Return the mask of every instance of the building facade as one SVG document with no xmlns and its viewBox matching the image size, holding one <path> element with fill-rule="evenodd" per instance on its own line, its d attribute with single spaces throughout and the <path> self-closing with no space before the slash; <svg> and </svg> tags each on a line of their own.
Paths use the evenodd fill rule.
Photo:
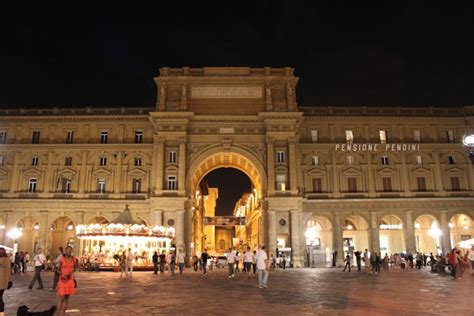
<svg viewBox="0 0 474 316">
<path fill-rule="evenodd" d="M 156 106 L 151 108 L 89 108 L 13 109 L 0 112 L 0 242 L 10 246 L 17 242 L 20 250 L 32 251 L 41 246 L 54 255 L 58 246 L 68 243 L 77 245 L 74 231 L 75 225 L 107 222 L 119 215 L 126 203 L 145 224 L 174 226 L 176 230 L 176 246 L 190 254 L 201 251 L 205 245 L 205 229 L 199 219 L 204 214 L 199 185 L 204 176 L 213 170 L 224 167 L 236 168 L 247 174 L 253 185 L 252 199 L 254 208 L 248 219 L 250 244 L 265 243 L 273 254 L 279 248 L 290 248 L 294 266 L 311 265 L 313 254 L 369 249 L 378 252 L 446 252 L 462 240 L 474 236 L 474 176 L 468 148 L 462 145 L 462 137 L 473 130 L 474 106 L 447 108 L 298 106 L 295 92 L 298 80 L 292 68 L 160 68 L 160 75 L 155 79 L 158 89 Z M 9 233 L 16 226 L 23 235 L 14 241 Z"/>
</svg>

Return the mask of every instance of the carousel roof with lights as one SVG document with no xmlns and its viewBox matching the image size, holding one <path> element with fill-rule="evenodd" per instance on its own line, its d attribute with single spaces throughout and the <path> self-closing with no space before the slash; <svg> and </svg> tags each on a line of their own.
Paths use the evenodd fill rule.
<svg viewBox="0 0 474 316">
<path fill-rule="evenodd" d="M 149 226 L 142 223 L 128 207 L 128 205 L 126 205 L 125 209 L 118 217 L 108 224 L 100 224 L 78 225 L 76 228 L 76 236 L 82 239 L 97 239 L 115 237 L 134 237 L 154 239 L 170 239 L 174 238 L 175 232 L 174 228 L 156 225 L 157 226 Z"/>
</svg>

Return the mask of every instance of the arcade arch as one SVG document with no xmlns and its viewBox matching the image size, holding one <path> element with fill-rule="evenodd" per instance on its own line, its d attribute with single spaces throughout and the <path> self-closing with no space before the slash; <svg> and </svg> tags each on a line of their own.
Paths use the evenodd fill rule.
<svg viewBox="0 0 474 316">
<path fill-rule="evenodd" d="M 379 221 L 379 228 L 380 250 L 381 255 L 389 254 L 389 255 L 397 253 L 405 253 L 404 229 L 402 221 L 398 216 L 393 215 L 389 214 L 382 217 Z"/>
<path fill-rule="evenodd" d="M 442 252 L 441 244 L 441 240 L 440 238 L 442 233 L 440 227 L 438 220 L 433 216 L 428 214 L 424 214 L 419 216 L 415 220 L 415 234 L 416 250 L 417 252 L 438 254 Z"/>
<path fill-rule="evenodd" d="M 50 233 L 48 237 L 48 244 L 51 245 L 50 250 L 53 255 L 57 255 L 59 252 L 58 248 L 60 247 L 73 246 L 75 241 L 75 224 L 72 218 L 67 216 L 63 216 L 55 219 L 50 227 Z"/>
<path fill-rule="evenodd" d="M 217 233 L 213 225 L 205 226 L 203 220 L 206 215 L 206 207 L 209 208 L 215 207 L 215 200 L 218 196 L 218 192 L 201 192 L 200 185 L 205 176 L 215 170 L 222 168 L 234 168 L 244 173 L 249 179 L 252 187 L 248 194 L 244 194 L 239 201 L 245 204 L 245 212 L 240 215 L 246 216 L 246 224 L 237 226 L 236 232 L 239 239 L 239 248 L 245 248 L 247 245 L 254 246 L 265 240 L 262 217 L 263 213 L 261 199 L 265 194 L 267 186 L 265 170 L 261 161 L 253 154 L 242 148 L 236 146 L 224 151 L 222 147 L 212 148 L 194 158 L 190 165 L 187 175 L 186 182 L 186 189 L 187 195 L 191 197 L 192 205 L 192 217 L 187 220 L 191 228 L 186 237 L 190 240 L 185 244 L 190 245 L 189 254 L 200 253 L 210 244 L 214 244 L 215 248 L 220 248 L 223 238 L 216 236 L 208 239 L 207 235 L 216 235 Z M 178 226 L 177 237 L 177 246 L 184 242 L 179 240 L 179 228 Z"/>
<path fill-rule="evenodd" d="M 453 214 L 449 222 L 450 242 L 451 248 L 463 246 L 461 243 L 464 240 L 470 239 L 474 237 L 474 229 L 473 222 L 472 218 L 468 215 L 463 213 Z"/>
<path fill-rule="evenodd" d="M 369 248 L 369 238 L 368 231 L 369 227 L 368 223 L 362 216 L 358 215 L 351 215 L 344 218 L 342 225 L 343 233 L 343 244 L 344 256 L 346 252 L 352 253 L 355 251 L 362 251 L 365 249 Z"/>
<path fill-rule="evenodd" d="M 17 241 L 18 245 L 17 247 L 18 251 L 27 251 L 31 254 L 34 253 L 39 243 L 40 232 L 40 228 L 39 221 L 35 216 L 28 215 L 19 219 L 16 226 L 22 233 L 21 237 Z"/>
</svg>

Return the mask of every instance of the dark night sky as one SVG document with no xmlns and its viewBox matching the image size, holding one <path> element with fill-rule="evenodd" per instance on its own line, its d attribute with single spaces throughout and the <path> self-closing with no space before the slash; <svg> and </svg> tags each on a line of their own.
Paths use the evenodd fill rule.
<svg viewBox="0 0 474 316">
<path fill-rule="evenodd" d="M 299 2 L 258 1 L 252 6 L 246 7 L 240 2 L 233 2 L 239 7 L 230 7 L 227 2 L 205 8 L 203 2 L 196 3 L 196 7 L 189 7 L 186 2 L 164 3 L 156 0 L 158 6 L 153 8 L 141 3 L 140 9 L 128 8 L 121 10 L 109 5 L 94 4 L 87 8 L 71 7 L 60 14 L 53 10 L 39 9 L 2 11 L 10 13 L 0 31 L 0 107 L 101 106 L 152 106 L 156 95 L 153 78 L 163 66 L 177 67 L 228 66 L 278 67 L 293 66 L 301 79 L 298 88 L 299 105 L 457 105 L 474 104 L 474 40 L 473 11 L 454 2 L 444 2 L 444 6 L 435 7 L 434 2 L 412 1 L 409 6 L 402 6 L 400 2 L 390 1 L 390 6 L 379 3 L 377 7 L 367 8 L 337 4 L 304 6 Z"/>
<path fill-rule="evenodd" d="M 240 197 L 245 193 L 250 193 L 252 189 L 252 185 L 248 176 L 242 172 L 233 168 L 221 168 L 213 171 L 206 175 L 203 180 L 207 181 L 209 187 L 219 188 L 218 194 L 219 196 L 217 202 L 215 215 L 218 216 L 232 215 L 235 204 Z"/>
</svg>

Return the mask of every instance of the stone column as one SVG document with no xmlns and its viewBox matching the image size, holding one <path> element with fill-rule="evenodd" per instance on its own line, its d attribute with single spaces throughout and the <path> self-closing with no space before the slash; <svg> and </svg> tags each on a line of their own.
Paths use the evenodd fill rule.
<svg viewBox="0 0 474 316">
<path fill-rule="evenodd" d="M 12 212 L 11 210 L 7 210 L 5 211 L 4 212 L 4 217 L 5 217 L 4 221 L 5 225 L 2 244 L 8 246 L 12 247 L 13 245 L 13 240 L 12 240 L 8 237 L 8 233 L 13 227 L 14 229 L 14 224 L 11 217 L 12 217 Z"/>
<path fill-rule="evenodd" d="M 81 160 L 82 160 L 79 174 L 78 193 L 82 194 L 85 192 L 86 188 L 86 183 L 87 163 L 87 152 L 83 150 Z"/>
<path fill-rule="evenodd" d="M 194 203 L 194 199 L 191 199 L 185 202 L 184 227 L 184 236 L 185 248 L 186 266 L 189 266 L 189 262 L 190 262 L 189 258 L 195 253 L 195 246 L 193 238 L 193 214 L 194 210 L 193 207 Z"/>
<path fill-rule="evenodd" d="M 179 250 L 185 251 L 184 232 L 184 228 L 185 220 L 184 222 L 185 211 L 183 210 L 177 210 L 176 213 L 176 249 Z"/>
<path fill-rule="evenodd" d="M 468 190 L 473 191 L 474 189 L 474 172 L 472 163 L 468 162 L 469 163 L 464 164 L 466 168 L 468 171 L 467 175 L 468 179 Z"/>
<path fill-rule="evenodd" d="M 401 165 L 402 171 L 401 169 L 402 180 L 403 190 L 405 195 L 410 195 L 411 190 L 410 189 L 410 180 L 406 162 L 406 156 L 404 152 L 401 153 L 401 157 L 402 167 Z"/>
<path fill-rule="evenodd" d="M 440 238 L 441 240 L 441 246 L 443 254 L 444 254 L 448 253 L 451 249 L 450 236 L 450 232 L 449 223 L 447 217 L 447 211 L 443 210 L 440 213 L 440 226 L 441 234 Z"/>
<path fill-rule="evenodd" d="M 272 210 L 267 210 L 268 216 L 268 248 L 269 254 L 274 254 L 275 257 L 276 255 L 277 242 L 276 223 L 276 211 Z"/>
<path fill-rule="evenodd" d="M 39 242 L 40 246 L 43 250 L 43 253 L 46 254 L 49 252 L 47 241 L 47 235 L 49 230 L 48 223 L 48 216 L 49 212 L 47 210 L 43 210 L 39 212 L 41 213 L 40 220 L 40 227 Z"/>
<path fill-rule="evenodd" d="M 293 209 L 295 210 L 290 210 L 291 230 L 291 243 L 292 247 L 293 263 L 294 267 L 303 267 L 304 265 L 303 254 L 301 250 L 300 231 L 302 224 L 302 211 Z"/>
<path fill-rule="evenodd" d="M 333 253 L 335 249 L 338 252 L 337 257 L 337 264 L 340 265 L 343 263 L 344 258 L 343 239 L 343 235 L 341 219 L 341 215 L 338 213 L 334 213 L 333 222 L 332 221 L 333 243 Z"/>
<path fill-rule="evenodd" d="M 372 163 L 372 154 L 369 152 L 366 153 L 367 161 L 366 159 L 367 164 L 367 168 L 368 188 L 368 193 L 369 197 L 375 197 L 376 193 L 375 183 L 374 174 Z"/>
<path fill-rule="evenodd" d="M 411 253 L 416 253 L 416 243 L 415 234 L 414 221 L 412 216 L 413 212 L 414 211 L 406 211 L 405 216 L 406 214 L 406 221 L 404 229 L 405 244 L 406 252 Z"/>
<path fill-rule="evenodd" d="M 371 251 L 373 251 L 379 253 L 382 258 L 382 254 L 380 254 L 380 244 L 379 227 L 377 221 L 377 215 L 375 211 L 371 211 L 370 214 L 370 239 Z"/>
<path fill-rule="evenodd" d="M 152 187 L 156 187 L 155 193 L 159 193 L 163 190 L 163 186 L 164 158 L 164 153 L 165 143 L 164 145 L 165 140 L 162 138 L 160 138 L 155 140 L 155 144 L 153 145 L 157 148 L 156 151 L 157 155 L 156 166 L 156 182 L 152 184 Z"/>
<path fill-rule="evenodd" d="M 338 174 L 336 156 L 336 152 L 334 151 L 331 152 L 332 168 L 332 175 L 333 181 L 332 179 L 333 193 L 333 197 L 339 197 L 340 195 L 339 178 Z"/>
<path fill-rule="evenodd" d="M 185 191 L 186 163 L 186 140 L 184 139 L 180 139 L 179 149 L 179 153 L 178 178 L 178 186 L 179 194 L 184 196 L 185 195 Z"/>
<path fill-rule="evenodd" d="M 268 195 L 271 196 L 275 194 L 275 179 L 274 168 L 275 170 L 274 163 L 274 139 L 270 137 L 267 137 L 266 144 L 267 142 L 267 173 L 268 181 L 267 179 L 268 185 Z"/>
<path fill-rule="evenodd" d="M 443 183 L 442 172 L 440 163 L 439 159 L 439 155 L 437 151 L 433 151 L 432 155 L 435 163 L 435 190 L 442 195 L 445 195 L 446 193 L 443 187 Z"/>
<path fill-rule="evenodd" d="M 156 210 L 152 210 L 151 217 L 152 226 L 153 225 L 157 225 L 161 226 L 162 225 L 163 211 L 158 209 L 154 209 Z"/>
<path fill-rule="evenodd" d="M 80 249 L 80 239 L 76 236 L 76 232 L 75 234 L 74 243 L 73 247 L 73 251 L 75 256 L 80 256 L 81 254 L 82 249 Z M 84 212 L 82 211 L 76 211 L 76 225 L 83 225 L 84 223 Z"/>
<path fill-rule="evenodd" d="M 46 168 L 44 173 L 42 174 L 44 175 L 43 190 L 44 193 L 48 193 L 55 190 L 53 183 L 51 179 L 52 172 L 52 168 L 53 152 L 49 150 L 47 158 L 48 159 Z"/>
<path fill-rule="evenodd" d="M 291 137 L 288 141 L 289 151 L 289 165 L 290 181 L 290 191 L 292 195 L 296 195 L 298 192 L 297 175 L 298 165 L 297 167 L 296 143 L 296 139 Z"/>
<path fill-rule="evenodd" d="M 115 194 L 119 194 L 121 193 L 122 181 L 122 169 L 123 151 L 122 153 L 121 151 L 117 153 L 117 166 L 114 172 L 115 176 L 114 177 L 114 192 Z M 125 192 L 127 191 L 127 184 L 125 183 L 123 187 Z"/>
<path fill-rule="evenodd" d="M 14 152 L 14 156 L 13 163 L 12 171 L 10 180 L 9 193 L 13 193 L 17 191 L 18 189 L 18 185 L 19 181 L 22 181 L 19 178 L 19 171 L 18 164 L 20 157 L 20 156 L 19 152 Z"/>
</svg>

